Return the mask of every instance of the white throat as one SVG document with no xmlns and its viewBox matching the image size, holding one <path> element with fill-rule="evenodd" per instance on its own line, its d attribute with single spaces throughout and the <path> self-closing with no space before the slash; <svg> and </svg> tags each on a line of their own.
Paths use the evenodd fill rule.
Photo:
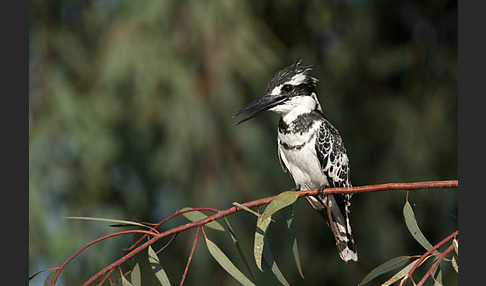
<svg viewBox="0 0 486 286">
<path fill-rule="evenodd" d="M 296 96 L 287 101 L 283 104 L 274 107 L 269 110 L 281 114 L 283 119 L 285 123 L 289 124 L 296 119 L 299 115 L 309 113 L 316 109 L 322 112 L 320 104 L 315 93 L 310 96 Z"/>
</svg>

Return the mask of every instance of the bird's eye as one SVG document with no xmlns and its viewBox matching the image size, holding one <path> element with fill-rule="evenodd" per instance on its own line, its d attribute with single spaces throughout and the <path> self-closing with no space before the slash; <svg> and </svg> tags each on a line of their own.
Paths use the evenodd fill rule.
<svg viewBox="0 0 486 286">
<path fill-rule="evenodd" d="M 282 89 L 282 90 L 286 92 L 290 92 L 293 88 L 293 86 L 289 84 L 287 84 L 283 86 Z"/>
</svg>

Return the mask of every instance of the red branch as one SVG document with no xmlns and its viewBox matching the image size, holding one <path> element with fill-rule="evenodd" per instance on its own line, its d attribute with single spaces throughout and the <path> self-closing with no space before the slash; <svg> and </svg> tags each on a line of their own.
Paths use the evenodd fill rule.
<svg viewBox="0 0 486 286">
<path fill-rule="evenodd" d="M 189 266 L 192 260 L 193 255 L 197 244 L 198 236 L 199 238 L 199 233 L 201 229 L 201 227 L 198 227 L 196 233 L 194 237 L 193 244 L 188 258 L 184 272 L 181 280 L 180 285 L 181 286 L 183 285 L 188 271 Z"/>
<path fill-rule="evenodd" d="M 155 235 L 150 239 L 129 252 L 119 259 L 104 268 L 94 275 L 82 285 L 86 286 L 89 285 L 106 273 L 112 269 L 122 264 L 146 248 L 162 238 L 173 234 L 182 232 L 192 228 L 198 228 L 210 222 L 243 210 L 236 206 L 225 210 L 219 211 L 215 209 L 204 208 L 179 211 L 157 224 L 156 227 L 166 222 L 176 216 L 188 211 L 201 210 L 206 210 L 217 211 L 217 213 L 199 221 L 192 222 L 176 227 Z M 325 194 L 335 194 L 360 193 L 378 191 L 430 189 L 443 188 L 458 188 L 458 180 L 449 180 L 447 181 L 434 181 L 406 183 L 391 183 L 341 188 L 327 188 L 322 192 Z M 248 202 L 241 204 L 249 208 L 266 204 L 272 201 L 277 195 Z M 65 265 L 83 250 L 94 242 L 90 243 L 79 250 L 61 266 L 52 282 L 52 286 L 54 286 L 57 278 Z M 301 197 L 318 194 L 318 189 L 313 190 L 299 191 L 297 196 Z"/>
<path fill-rule="evenodd" d="M 411 278 L 411 276 L 415 270 L 422 262 L 426 257 L 445 243 L 451 239 L 456 237 L 459 234 L 458 230 L 456 231 L 445 238 L 430 249 L 421 256 L 420 258 L 414 265 L 410 270 L 405 278 L 400 282 L 399 286 L 402 286 L 408 278 Z"/>
<path fill-rule="evenodd" d="M 438 258 L 436 262 L 430 268 L 417 285 L 417 286 L 421 286 L 431 274 L 438 266 L 441 261 L 443 260 L 446 255 L 454 249 L 453 245 L 451 244 Z"/>
</svg>

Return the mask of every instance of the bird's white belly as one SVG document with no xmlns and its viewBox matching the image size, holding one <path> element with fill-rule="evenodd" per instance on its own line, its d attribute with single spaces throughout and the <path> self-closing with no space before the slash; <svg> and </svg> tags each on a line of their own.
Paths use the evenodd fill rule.
<svg viewBox="0 0 486 286">
<path fill-rule="evenodd" d="M 302 190 L 316 188 L 322 185 L 328 185 L 328 180 L 321 170 L 320 164 L 316 155 L 315 144 L 316 137 L 314 135 L 313 139 L 308 142 L 300 149 L 286 149 L 280 146 L 279 151 L 283 161 L 289 171 L 295 182 Z M 285 140 L 290 138 L 280 138 Z M 291 141 L 301 141 L 295 139 Z"/>
</svg>

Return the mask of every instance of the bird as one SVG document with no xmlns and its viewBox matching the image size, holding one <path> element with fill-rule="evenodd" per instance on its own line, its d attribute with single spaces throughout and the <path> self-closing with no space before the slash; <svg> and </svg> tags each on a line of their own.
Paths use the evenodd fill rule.
<svg viewBox="0 0 486 286">
<path fill-rule="evenodd" d="M 277 145 L 279 162 L 284 172 L 289 173 L 295 184 L 295 191 L 315 189 L 319 188 L 317 195 L 305 197 L 312 208 L 321 214 L 334 236 L 339 257 L 346 262 L 359 260 L 351 229 L 350 218 L 351 194 L 324 194 L 323 189 L 330 187 L 351 187 L 349 161 L 343 141 L 339 132 L 324 115 L 322 108 L 317 96 L 317 87 L 318 79 L 311 76 L 312 66 L 303 64 L 302 59 L 298 61 L 278 71 L 269 82 L 264 96 L 253 101 L 234 114 L 234 119 L 244 113 L 249 114 L 235 124 L 237 125 L 247 121 L 268 110 L 280 115 L 278 126 Z"/>
</svg>

